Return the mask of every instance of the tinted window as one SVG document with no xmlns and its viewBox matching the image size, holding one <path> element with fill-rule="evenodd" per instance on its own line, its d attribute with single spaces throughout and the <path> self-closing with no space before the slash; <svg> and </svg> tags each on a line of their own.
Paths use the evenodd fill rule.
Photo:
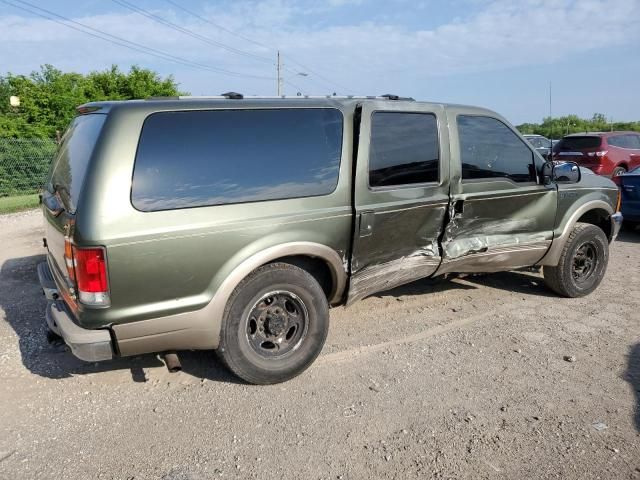
<svg viewBox="0 0 640 480">
<path fill-rule="evenodd" d="M 341 153 L 342 135 L 342 114 L 336 109 L 267 109 L 263 110 L 235 110 L 167 112 L 153 114 L 145 121 L 140 139 L 133 177 L 132 202 L 136 208 L 146 211 L 313 196 L 331 193 L 337 185 Z"/>
<path fill-rule="evenodd" d="M 628 148 L 627 145 L 627 136 L 623 136 L 617 135 L 619 136 L 611 136 L 607 138 L 607 141 L 608 145 L 618 147 L 624 148 Z"/>
<path fill-rule="evenodd" d="M 437 121 L 434 114 L 394 112 L 375 112 L 372 117 L 372 126 L 369 165 L 369 184 L 373 187 L 422 183 L 439 181 L 439 153 Z"/>
<path fill-rule="evenodd" d="M 545 148 L 550 148 L 551 144 L 551 142 L 547 139 L 543 137 L 537 137 L 525 136 L 525 139 L 534 146 L 534 148 L 540 149 Z"/>
<path fill-rule="evenodd" d="M 640 149 L 640 141 L 638 135 L 627 134 L 629 135 L 620 135 L 612 136 L 608 137 L 607 141 L 609 145 L 629 149 Z"/>
<path fill-rule="evenodd" d="M 554 151 L 578 151 L 586 149 L 592 149 L 600 147 L 601 143 L 601 137 L 597 136 L 574 136 L 570 137 L 565 137 L 558 142 L 554 148 Z"/>
<path fill-rule="evenodd" d="M 90 114 L 76 117 L 63 136 L 54 161 L 47 188 L 51 193 L 58 192 L 63 200 L 68 211 L 74 214 L 88 165 L 99 134 L 106 118 L 104 114 Z"/>
<path fill-rule="evenodd" d="M 521 139 L 503 123 L 494 118 L 478 116 L 459 116 L 457 120 L 460 143 L 460 149 L 463 179 L 473 179 L 499 177 L 505 177 L 517 182 L 524 182 L 535 181 L 535 171 L 533 161 L 533 153 Z"/>
</svg>

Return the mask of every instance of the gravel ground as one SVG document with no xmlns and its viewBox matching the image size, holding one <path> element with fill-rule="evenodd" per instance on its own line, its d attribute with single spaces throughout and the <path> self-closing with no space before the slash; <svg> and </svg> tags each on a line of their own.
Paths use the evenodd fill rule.
<svg viewBox="0 0 640 480">
<path fill-rule="evenodd" d="M 514 272 L 445 280 L 425 280 L 370 298 L 350 308 L 332 310 L 330 335 L 324 353 L 304 375 L 282 385 L 259 387 L 240 384 L 221 367 L 212 352 L 181 352 L 183 372 L 171 374 L 153 354 L 91 365 L 75 359 L 64 346 L 47 344 L 43 319 L 45 303 L 37 285 L 36 264 L 43 259 L 41 219 L 36 211 L 0 217 L 0 478 L 7 479 L 156 479 L 191 480 L 223 478 L 296 479 L 405 479 L 420 478 L 467 479 L 565 478 L 638 479 L 640 470 L 640 232 L 624 232 L 613 246 L 607 278 L 596 292 L 584 299 L 560 299 L 545 289 L 538 274 Z"/>
</svg>

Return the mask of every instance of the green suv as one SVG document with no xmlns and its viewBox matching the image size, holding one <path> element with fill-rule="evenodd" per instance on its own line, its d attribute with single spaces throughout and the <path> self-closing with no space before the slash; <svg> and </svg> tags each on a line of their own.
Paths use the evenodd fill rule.
<svg viewBox="0 0 640 480">
<path fill-rule="evenodd" d="M 398 97 L 246 98 L 234 93 L 219 97 L 158 99 L 84 104 L 63 138 L 42 195 L 48 261 L 37 268 L 48 303 L 45 319 L 51 331 L 61 336 L 77 357 L 90 362 L 151 352 L 170 352 L 183 349 L 216 349 L 227 366 L 245 381 L 262 384 L 284 381 L 304 371 L 320 353 L 328 331 L 329 308 L 352 303 L 364 297 L 421 278 L 453 272 L 490 272 L 542 266 L 547 284 L 560 295 L 572 297 L 590 294 L 602 280 L 608 261 L 608 244 L 616 237 L 622 218 L 616 207 L 618 191 L 610 179 L 583 174 L 575 163 L 547 163 L 507 121 L 489 109 L 421 102 Z"/>
</svg>

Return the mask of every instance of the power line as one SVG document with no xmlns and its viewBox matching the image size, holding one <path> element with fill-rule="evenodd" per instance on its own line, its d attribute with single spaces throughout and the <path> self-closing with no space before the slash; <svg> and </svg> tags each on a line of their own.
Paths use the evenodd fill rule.
<svg viewBox="0 0 640 480">
<path fill-rule="evenodd" d="M 191 10 L 186 8 L 172 0 L 165 0 L 165 2 L 204 22 L 209 24 L 221 30 L 258 46 L 274 51 L 278 50 L 278 49 L 260 42 L 252 39 L 237 32 L 228 29 L 214 22 L 203 16 L 196 13 Z M 327 84 L 339 87 L 342 90 L 349 91 L 352 90 L 326 77 L 303 65 L 287 54 L 287 58 L 294 62 L 313 75 L 310 79 L 318 83 L 321 78 Z M 283 63 L 282 68 L 295 75 L 299 73 L 284 64 Z"/>
<path fill-rule="evenodd" d="M 352 90 L 324 76 L 304 65 L 289 55 L 288 54 L 287 58 L 294 63 L 301 67 L 305 70 L 328 83 L 338 87 L 346 92 L 350 91 Z"/>
<path fill-rule="evenodd" d="M 228 29 L 212 21 L 205 17 L 198 14 L 171 0 L 165 0 L 167 3 L 204 22 L 212 25 L 221 30 L 244 40 L 258 46 L 265 48 L 269 50 L 275 50 L 274 48 L 254 40 L 239 33 Z"/>
<path fill-rule="evenodd" d="M 169 28 L 173 29 L 191 37 L 213 46 L 221 48 L 233 53 L 257 60 L 272 63 L 272 59 L 247 52 L 209 38 L 178 25 L 148 11 L 130 3 L 125 0 L 111 0 L 115 3 L 148 18 Z"/>
<path fill-rule="evenodd" d="M 2 2 L 13 7 L 27 12 L 85 34 L 138 52 L 147 54 L 163 60 L 167 60 L 187 66 L 232 76 L 272 80 L 274 77 L 261 76 L 236 72 L 209 65 L 191 61 L 165 52 L 130 41 L 68 18 L 32 4 L 23 0 L 13 0 L 23 5 L 22 6 L 6 0 L 0 0 Z M 75 27 L 69 23 L 76 25 L 82 28 Z M 45 13 L 37 13 L 37 10 Z"/>
</svg>

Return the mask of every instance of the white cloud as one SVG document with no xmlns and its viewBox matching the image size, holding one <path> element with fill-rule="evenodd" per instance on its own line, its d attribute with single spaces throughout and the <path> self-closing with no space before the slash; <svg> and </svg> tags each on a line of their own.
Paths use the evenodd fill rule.
<svg viewBox="0 0 640 480">
<path fill-rule="evenodd" d="M 544 64 L 598 48 L 637 43 L 640 39 L 640 2 L 633 0 L 498 0 L 480 4 L 475 0 L 466 0 L 474 12 L 430 29 L 417 29 L 380 20 L 356 23 L 340 18 L 340 23 L 331 25 L 329 14 L 321 23 L 313 12 L 339 9 L 347 3 L 359 3 L 359 0 L 328 0 L 323 4 L 281 0 L 264 0 L 252 3 L 233 2 L 222 8 L 206 10 L 204 14 L 214 22 L 266 45 L 278 46 L 284 53 L 285 62 L 293 68 L 289 54 L 313 70 L 349 86 L 357 93 L 378 92 L 410 80 L 416 82 L 435 76 L 502 69 L 516 66 Z M 158 65 L 158 60 L 90 37 L 45 20 L 6 15 L 0 17 L 0 56 L 4 69 L 22 73 L 38 68 L 38 64 L 51 63 L 65 69 L 87 70 L 106 67 L 113 63 L 137 63 L 150 66 Z M 105 31 L 191 60 L 232 70 L 261 75 L 273 75 L 275 68 L 268 62 L 254 61 L 203 43 L 130 12 L 118 12 L 75 19 Z M 161 62 L 160 70 L 164 73 L 175 71 L 178 79 L 186 80 L 184 87 L 196 93 L 217 93 L 223 86 L 236 85 L 251 93 L 271 93 L 274 86 L 271 82 L 230 79 Z M 257 55 L 273 58 L 273 51 L 230 35 L 210 25 L 171 9 L 156 12 L 215 41 L 227 43 Z M 315 93 L 339 89 L 311 76 L 288 78 Z M 415 11 L 415 25 L 435 14 L 433 3 L 428 2 Z M 379 8 L 372 4 L 372 14 Z"/>
</svg>

